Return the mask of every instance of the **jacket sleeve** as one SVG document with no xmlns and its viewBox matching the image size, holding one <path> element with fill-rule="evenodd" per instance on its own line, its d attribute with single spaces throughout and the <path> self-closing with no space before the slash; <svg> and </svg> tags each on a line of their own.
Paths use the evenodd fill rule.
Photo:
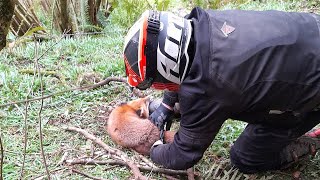
<svg viewBox="0 0 320 180">
<path fill-rule="evenodd" d="M 164 93 L 163 100 L 162 102 L 171 107 L 174 107 L 175 103 L 179 102 L 178 101 L 178 93 L 173 91 L 165 91 Z"/>
<path fill-rule="evenodd" d="M 181 120 L 180 127 L 174 138 L 174 142 L 170 144 L 159 145 L 151 149 L 150 157 L 156 163 L 162 165 L 167 168 L 174 169 L 186 169 L 191 167 L 197 163 L 202 158 L 203 154 L 215 137 L 226 118 L 228 113 L 228 105 L 221 102 L 210 101 L 205 97 L 196 97 L 180 95 L 180 103 L 184 105 L 181 108 Z"/>
</svg>

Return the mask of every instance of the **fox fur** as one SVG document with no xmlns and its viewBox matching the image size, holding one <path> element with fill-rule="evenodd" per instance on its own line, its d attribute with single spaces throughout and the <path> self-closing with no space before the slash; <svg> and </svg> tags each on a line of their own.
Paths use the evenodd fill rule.
<svg viewBox="0 0 320 180">
<path fill-rule="evenodd" d="M 150 155 L 150 150 L 154 142 L 160 139 L 160 132 L 156 126 L 148 119 L 149 115 L 149 97 L 144 97 L 146 98 L 141 98 L 128 102 L 117 107 L 110 113 L 106 128 L 108 133 L 113 141 L 117 144 L 127 148 L 131 148 L 141 154 L 146 155 Z M 173 142 L 175 132 L 169 131 L 165 131 L 164 138 L 166 143 L 170 143 Z"/>
</svg>

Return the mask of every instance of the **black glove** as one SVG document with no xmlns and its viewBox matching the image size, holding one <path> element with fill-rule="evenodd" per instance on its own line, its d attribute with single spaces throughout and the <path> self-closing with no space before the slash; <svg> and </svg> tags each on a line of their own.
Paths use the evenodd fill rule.
<svg viewBox="0 0 320 180">
<path fill-rule="evenodd" d="M 164 126 L 165 128 L 165 130 L 169 130 L 171 126 L 172 122 L 172 117 L 174 113 L 173 108 L 176 102 L 178 102 L 178 93 L 169 91 L 165 91 L 163 100 L 159 107 L 149 116 L 150 121 L 157 126 L 159 130 L 164 130 Z M 170 109 L 164 106 L 163 103 L 172 108 L 173 109 Z"/>
<path fill-rule="evenodd" d="M 170 127 L 168 127 L 168 125 L 171 126 L 172 117 L 173 113 L 173 110 L 171 110 L 166 107 L 161 103 L 159 107 L 149 116 L 149 120 L 158 127 L 159 130 L 164 130 L 165 125 L 166 126 L 166 130 L 170 129 Z"/>
</svg>

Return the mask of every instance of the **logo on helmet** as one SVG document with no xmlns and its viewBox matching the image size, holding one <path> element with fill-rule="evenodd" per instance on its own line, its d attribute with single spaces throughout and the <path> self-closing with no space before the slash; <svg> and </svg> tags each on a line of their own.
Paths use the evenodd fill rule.
<svg viewBox="0 0 320 180">
<path fill-rule="evenodd" d="M 174 15 L 170 13 L 166 13 L 163 17 L 168 21 L 167 26 L 162 27 L 164 28 L 161 30 L 166 32 L 160 33 L 159 42 L 157 52 L 157 70 L 162 76 L 168 80 L 177 84 L 181 84 L 186 72 L 186 67 L 180 67 L 182 60 L 187 61 L 182 64 L 188 65 L 189 59 L 187 52 L 187 48 L 190 40 L 191 30 L 191 26 L 189 21 L 183 18 Z M 183 68 L 183 72 L 179 71 Z"/>
</svg>

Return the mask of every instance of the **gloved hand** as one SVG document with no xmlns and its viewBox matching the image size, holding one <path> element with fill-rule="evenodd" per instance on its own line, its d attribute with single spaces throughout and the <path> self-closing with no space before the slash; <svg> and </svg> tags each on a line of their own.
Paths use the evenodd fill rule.
<svg viewBox="0 0 320 180">
<path fill-rule="evenodd" d="M 161 103 L 159 107 L 149 116 L 149 120 L 158 127 L 159 130 L 164 130 L 164 127 L 167 130 L 169 130 L 171 126 L 172 120 L 173 110 L 168 109 L 170 108 L 165 107 L 163 103 Z"/>
<path fill-rule="evenodd" d="M 163 130 L 169 130 L 171 126 L 172 122 L 172 118 L 174 113 L 173 108 L 176 102 L 178 102 L 178 94 L 177 92 L 165 91 L 164 94 L 163 100 L 159 107 L 149 116 L 150 121 L 157 126 L 160 131 Z"/>
</svg>

